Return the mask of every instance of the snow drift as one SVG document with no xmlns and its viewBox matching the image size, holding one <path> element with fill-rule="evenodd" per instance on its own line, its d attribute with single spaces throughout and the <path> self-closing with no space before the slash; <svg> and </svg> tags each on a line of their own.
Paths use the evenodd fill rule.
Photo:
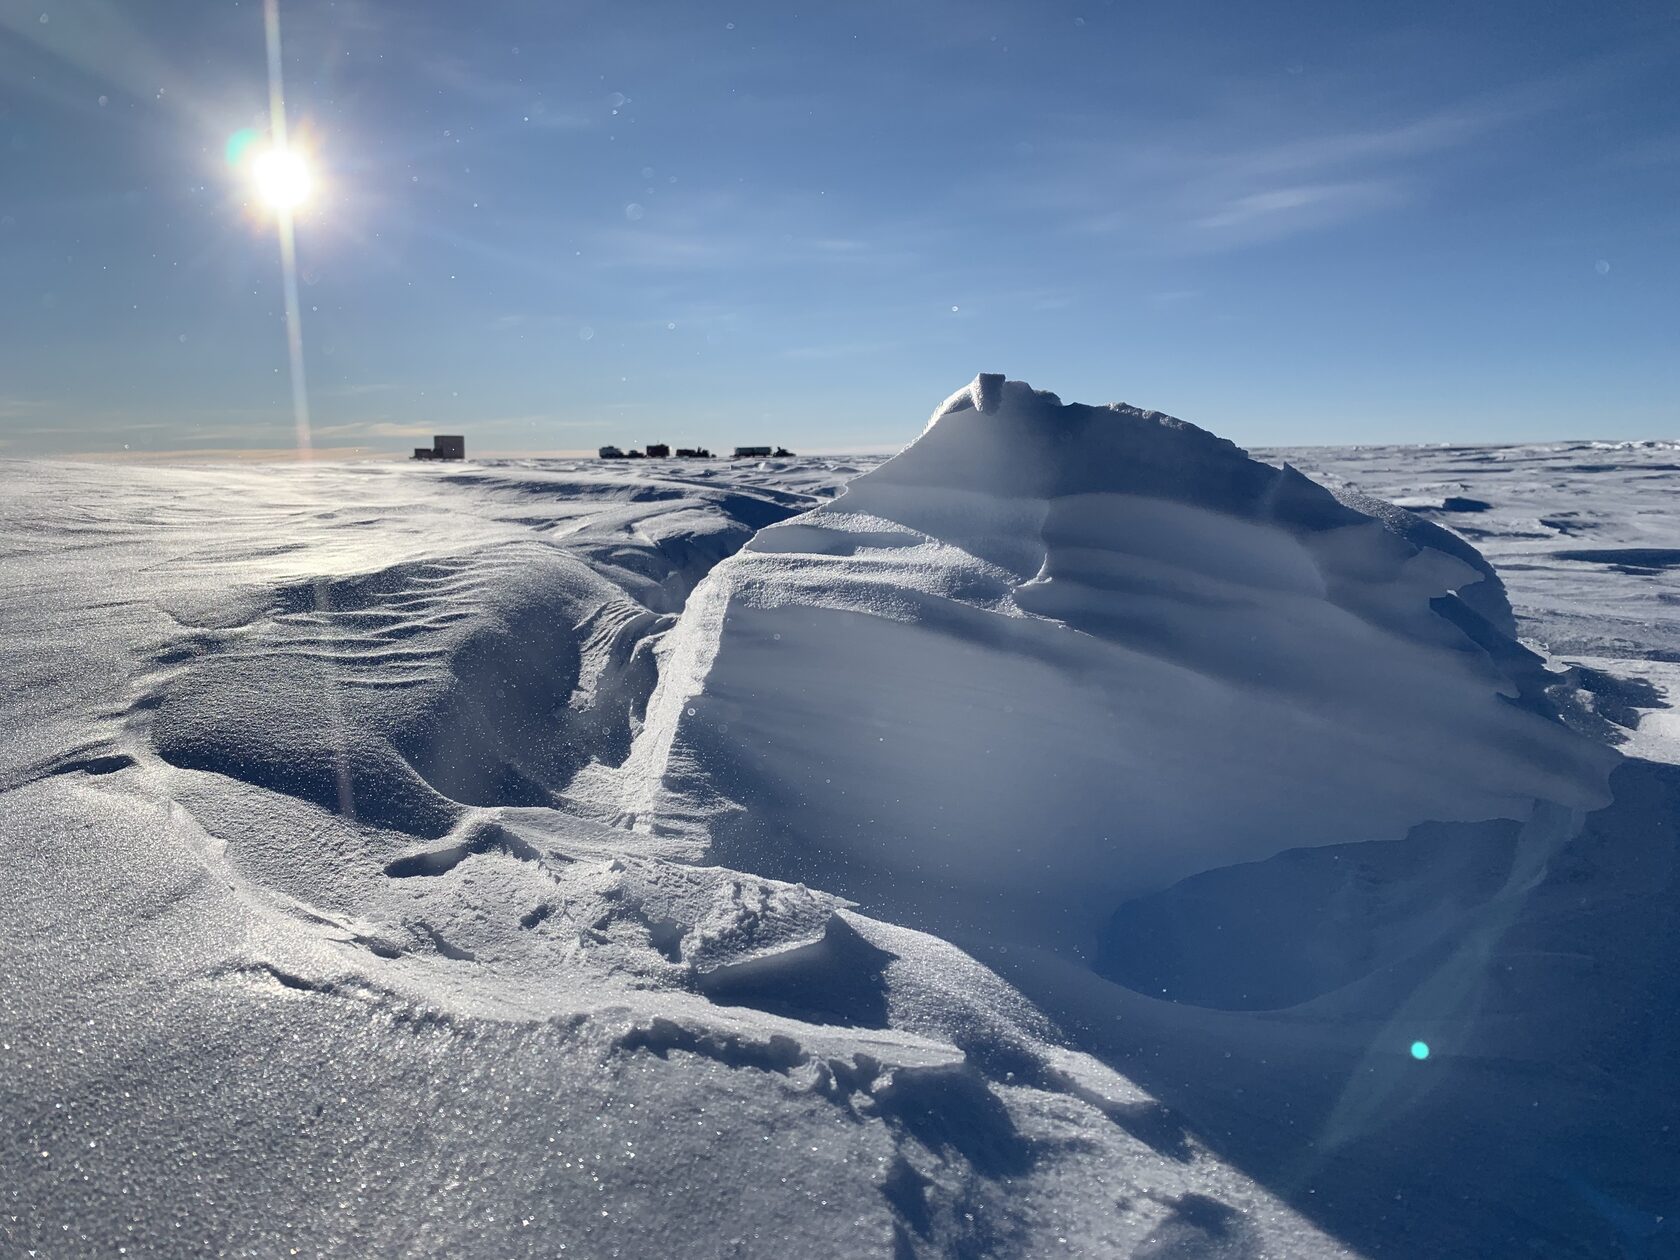
<svg viewBox="0 0 1680 1260">
<path fill-rule="evenodd" d="M 644 831 L 706 830 L 718 861 L 853 895 L 870 911 L 950 933 L 1091 948 L 1098 927 L 1121 900 L 1201 872 L 1304 847 L 1402 838 L 1417 824 L 1528 819 L 1540 801 L 1573 813 L 1601 806 L 1615 754 L 1569 731 L 1549 708 L 1540 661 L 1516 643 L 1499 579 L 1464 542 L 1409 514 L 1338 497 L 1286 466 L 1278 470 L 1188 423 L 1133 407 L 1063 405 L 1056 396 L 984 374 L 940 407 L 919 440 L 815 510 L 765 529 L 704 581 L 661 648 L 661 681 L 629 764 L 629 814 Z"/>
<path fill-rule="evenodd" d="M 1511 567 L 1524 634 L 1652 655 L 1553 674 L 1515 640 L 1512 604 L 1476 549 L 1410 511 L 1249 460 L 1229 444 L 1152 412 L 1075 406 L 984 376 L 945 406 L 918 443 L 871 475 L 815 458 L 759 467 L 575 463 L 111 470 L 0 461 L 0 918 L 0 1251 L 72 1256 L 214 1254 L 1039 1256 L 1666 1255 L 1674 1242 L 1678 770 L 1663 720 L 1639 721 L 1674 681 L 1664 570 L 1639 576 L 1672 521 L 1671 488 L 1644 454 L 1595 498 L 1573 470 L 1534 478 L 1477 452 L 1340 452 L 1334 466 L 1377 494 L 1490 502 L 1475 526 Z M 1570 468 L 1581 456 L 1547 447 L 1512 457 L 1522 468 Z"/>
</svg>

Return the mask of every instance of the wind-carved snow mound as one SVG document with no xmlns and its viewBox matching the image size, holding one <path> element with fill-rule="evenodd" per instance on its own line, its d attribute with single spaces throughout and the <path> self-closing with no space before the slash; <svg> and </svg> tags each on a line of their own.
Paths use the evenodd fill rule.
<svg viewBox="0 0 1680 1260">
<path fill-rule="evenodd" d="M 1493 570 L 1460 538 L 1384 504 L 1338 497 L 1287 466 L 1275 469 L 1192 424 L 1135 407 L 1063 405 L 1055 395 L 985 374 L 942 405 L 918 441 L 823 506 L 768 529 L 709 574 L 661 649 L 661 680 L 629 763 L 631 812 L 644 830 L 710 829 L 718 861 L 856 896 L 866 910 L 946 930 L 1085 948 L 1118 901 L 1200 872 L 1301 847 L 1401 838 L 1418 823 L 1529 818 L 1539 801 L 1579 812 L 1603 806 L 1614 754 L 1568 731 L 1548 708 L 1541 662 L 1515 642 L 1509 606 Z"/>
</svg>

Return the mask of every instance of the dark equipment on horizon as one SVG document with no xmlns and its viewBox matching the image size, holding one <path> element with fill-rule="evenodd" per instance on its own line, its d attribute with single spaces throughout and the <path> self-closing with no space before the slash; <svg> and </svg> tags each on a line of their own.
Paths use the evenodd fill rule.
<svg viewBox="0 0 1680 1260">
<path fill-rule="evenodd" d="M 661 443 L 647 444 L 644 450 L 634 449 L 625 450 L 613 445 L 606 445 L 598 448 L 598 458 L 606 459 L 670 458 L 674 454 L 668 445 Z M 732 458 L 736 459 L 759 458 L 796 458 L 794 452 L 779 445 L 774 447 L 768 446 L 739 446 L 734 448 Z M 709 449 L 702 447 L 690 448 L 677 448 L 674 453 L 675 458 L 688 459 L 709 459 L 715 457 Z M 416 458 L 421 457 L 417 451 Z"/>
<path fill-rule="evenodd" d="M 653 443 L 646 446 L 645 451 L 632 448 L 628 452 L 614 445 L 608 445 L 598 448 L 598 458 L 606 459 L 671 458 L 673 453 L 667 444 Z M 703 447 L 695 448 L 678 448 L 674 453 L 676 458 L 693 459 L 713 459 L 712 451 Z"/>
</svg>

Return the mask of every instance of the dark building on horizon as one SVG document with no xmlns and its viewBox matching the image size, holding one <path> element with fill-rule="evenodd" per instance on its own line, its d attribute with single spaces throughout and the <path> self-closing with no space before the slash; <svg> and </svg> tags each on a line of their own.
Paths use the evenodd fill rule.
<svg viewBox="0 0 1680 1260">
<path fill-rule="evenodd" d="M 416 460 L 465 460 L 464 435 L 434 435 L 433 446 L 414 448 L 412 458 Z"/>
</svg>

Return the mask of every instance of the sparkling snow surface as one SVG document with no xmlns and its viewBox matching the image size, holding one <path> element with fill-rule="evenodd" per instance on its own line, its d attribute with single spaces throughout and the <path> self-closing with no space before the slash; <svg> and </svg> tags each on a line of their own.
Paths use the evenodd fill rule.
<svg viewBox="0 0 1680 1260">
<path fill-rule="evenodd" d="M 148 468 L 0 461 L 0 1256 L 1665 1256 L 1680 1250 L 1680 919 L 1675 878 L 1680 732 L 1667 698 L 1680 684 L 1680 451 L 1673 443 L 1272 451 L 1332 494 L 1154 413 L 1067 408 L 982 377 L 895 461 L 845 459 Z"/>
</svg>

